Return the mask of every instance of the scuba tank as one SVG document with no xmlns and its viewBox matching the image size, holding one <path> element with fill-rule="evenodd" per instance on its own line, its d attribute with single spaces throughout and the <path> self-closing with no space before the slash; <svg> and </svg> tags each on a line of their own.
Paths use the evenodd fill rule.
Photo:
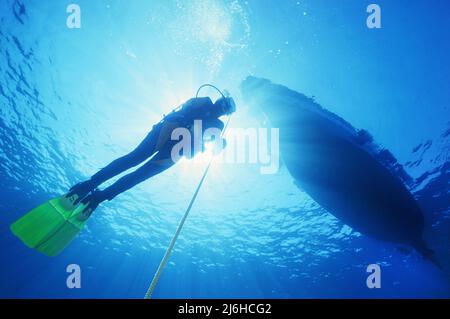
<svg viewBox="0 0 450 319">
<path fill-rule="evenodd" d="M 198 96 L 201 90 L 206 87 L 210 87 L 213 88 L 221 95 L 224 102 L 222 105 L 222 113 L 225 115 L 229 115 L 236 111 L 236 105 L 233 99 L 227 90 L 222 91 L 212 84 L 202 84 L 198 89 L 195 96 L 195 99 L 198 99 Z M 190 100 L 172 110 L 169 114 L 163 116 L 160 122 L 155 125 L 161 124 L 165 121 L 170 120 L 179 120 L 183 121 L 186 117 L 181 111 L 189 106 L 185 104 L 192 100 Z"/>
</svg>

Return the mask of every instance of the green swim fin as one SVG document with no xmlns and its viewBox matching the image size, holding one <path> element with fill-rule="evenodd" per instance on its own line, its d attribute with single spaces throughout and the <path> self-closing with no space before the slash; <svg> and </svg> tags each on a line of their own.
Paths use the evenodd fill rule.
<svg viewBox="0 0 450 319">
<path fill-rule="evenodd" d="M 76 195 L 69 198 L 64 196 L 53 199 L 37 207 L 22 217 L 10 226 L 11 231 L 27 246 L 35 249 L 48 256 L 56 256 L 70 243 L 81 230 L 85 224 L 87 220 L 82 213 L 86 205 L 80 204 L 77 206 L 73 204 L 77 198 Z"/>
</svg>

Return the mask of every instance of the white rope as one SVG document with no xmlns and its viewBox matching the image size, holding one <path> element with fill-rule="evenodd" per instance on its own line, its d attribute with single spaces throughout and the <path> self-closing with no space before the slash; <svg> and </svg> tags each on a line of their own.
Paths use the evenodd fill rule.
<svg viewBox="0 0 450 319">
<path fill-rule="evenodd" d="M 179 236 L 193 205 L 203 183 L 208 173 L 210 167 L 213 161 L 214 157 L 212 157 L 207 165 L 198 185 L 194 194 L 191 200 L 183 217 L 180 222 L 176 231 L 166 251 L 164 256 L 161 261 L 156 272 L 148 289 L 143 299 L 150 299 L 155 289 L 161 275 L 169 259 L 176 242 Z M 231 116 L 227 120 L 222 136 L 223 136 L 228 126 Z"/>
</svg>

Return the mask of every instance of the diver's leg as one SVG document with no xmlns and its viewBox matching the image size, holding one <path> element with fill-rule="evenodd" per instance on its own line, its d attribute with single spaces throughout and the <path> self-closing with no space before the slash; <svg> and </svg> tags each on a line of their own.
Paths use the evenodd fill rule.
<svg viewBox="0 0 450 319">
<path fill-rule="evenodd" d="M 134 150 L 126 155 L 115 160 L 95 174 L 88 180 L 80 183 L 71 188 L 67 196 L 68 197 L 74 194 L 78 195 L 79 201 L 90 192 L 107 180 L 127 170 L 128 169 L 137 165 L 153 155 L 156 151 L 156 146 L 159 133 L 159 127 L 154 127 L 150 133 L 146 137 Z"/>
<path fill-rule="evenodd" d="M 95 174 L 91 178 L 91 180 L 96 187 L 113 177 L 137 165 L 153 155 L 155 151 L 155 145 L 156 145 L 154 133 L 152 130 L 147 136 L 134 150 L 127 154 L 115 160 Z"/>
<path fill-rule="evenodd" d="M 164 149 L 159 151 L 155 156 L 142 166 L 135 171 L 121 178 L 111 186 L 102 191 L 104 200 L 109 200 L 140 183 L 164 171 L 169 168 L 175 164 L 171 157 L 171 147 L 165 147 Z"/>
</svg>

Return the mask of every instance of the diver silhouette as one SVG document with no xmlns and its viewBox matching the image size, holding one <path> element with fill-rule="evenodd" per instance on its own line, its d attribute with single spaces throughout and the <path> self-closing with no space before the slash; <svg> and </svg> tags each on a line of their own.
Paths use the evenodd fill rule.
<svg viewBox="0 0 450 319">
<path fill-rule="evenodd" d="M 164 117 L 160 122 L 156 124 L 141 143 L 131 152 L 115 160 L 95 174 L 88 180 L 79 183 L 72 187 L 66 197 L 79 196 L 75 204 L 79 202 L 87 205 L 84 211 L 87 217 L 95 210 L 97 206 L 106 200 L 110 200 L 138 184 L 166 170 L 176 163 L 171 155 L 172 148 L 178 142 L 171 139 L 172 131 L 177 128 L 193 129 L 194 121 L 202 120 L 202 137 L 205 130 L 211 128 L 224 129 L 224 124 L 219 118 L 224 115 L 229 115 L 235 111 L 235 103 L 231 97 L 223 95 L 214 104 L 209 97 L 197 97 L 189 100 Z M 149 159 L 146 163 L 134 171 L 122 177 L 113 184 L 103 190 L 96 189 L 101 184 L 119 174 L 147 160 Z M 205 149 L 202 144 L 202 151 Z"/>
</svg>

